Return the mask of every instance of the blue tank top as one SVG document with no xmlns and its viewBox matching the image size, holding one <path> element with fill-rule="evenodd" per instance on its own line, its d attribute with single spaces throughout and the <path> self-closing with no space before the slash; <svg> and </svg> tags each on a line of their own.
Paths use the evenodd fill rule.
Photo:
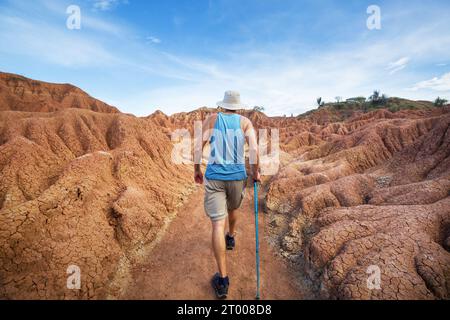
<svg viewBox="0 0 450 320">
<path fill-rule="evenodd" d="M 209 180 L 215 180 L 230 181 L 243 180 L 247 178 L 245 166 L 244 145 L 245 147 L 245 136 L 241 128 L 241 116 L 237 114 L 228 114 L 218 113 L 213 132 L 210 139 L 210 154 L 205 176 Z"/>
</svg>

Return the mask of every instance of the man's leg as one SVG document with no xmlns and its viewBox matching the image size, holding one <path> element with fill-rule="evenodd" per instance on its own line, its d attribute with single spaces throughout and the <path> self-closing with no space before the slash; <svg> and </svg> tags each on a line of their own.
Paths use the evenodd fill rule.
<svg viewBox="0 0 450 320">
<path fill-rule="evenodd" d="M 229 210 L 228 213 L 229 230 L 228 234 L 232 237 L 236 236 L 235 235 L 236 230 L 237 214 L 237 209 L 233 210 Z"/>
<path fill-rule="evenodd" d="M 226 250 L 224 234 L 225 228 L 225 219 L 218 221 L 212 221 L 212 241 L 214 254 L 216 259 L 219 270 L 220 275 L 223 279 L 227 276 L 226 263 L 226 253 L 225 248 Z"/>
<path fill-rule="evenodd" d="M 243 181 L 229 181 L 227 184 L 227 201 L 228 215 L 229 229 L 228 236 L 234 237 L 236 233 L 236 225 L 238 217 L 238 210 L 242 203 L 244 197 L 244 193 L 246 181 L 242 180 Z"/>
</svg>

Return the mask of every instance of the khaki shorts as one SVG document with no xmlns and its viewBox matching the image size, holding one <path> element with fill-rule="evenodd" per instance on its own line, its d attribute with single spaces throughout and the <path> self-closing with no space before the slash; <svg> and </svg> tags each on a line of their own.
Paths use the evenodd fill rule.
<svg viewBox="0 0 450 320">
<path fill-rule="evenodd" d="M 228 214 L 228 210 L 234 210 L 240 207 L 245 194 L 246 180 L 234 181 L 227 181 L 211 180 L 205 179 L 205 191 L 204 206 L 207 216 L 213 221 L 219 221 L 225 219 Z"/>
</svg>

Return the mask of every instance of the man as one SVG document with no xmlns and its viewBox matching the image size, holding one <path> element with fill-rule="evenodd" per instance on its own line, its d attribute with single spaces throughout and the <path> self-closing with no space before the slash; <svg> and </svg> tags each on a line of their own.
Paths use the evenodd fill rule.
<svg viewBox="0 0 450 320">
<path fill-rule="evenodd" d="M 202 153 L 206 143 L 210 142 L 210 154 L 206 172 L 204 208 L 206 213 L 212 221 L 212 245 L 219 272 L 215 274 L 212 280 L 212 285 L 218 298 L 226 298 L 229 286 L 229 279 L 226 268 L 226 250 L 233 250 L 235 246 L 237 211 L 241 205 L 244 195 L 247 178 L 244 150 L 245 142 L 249 144 L 249 159 L 252 176 L 254 181 L 260 181 L 258 149 L 255 131 L 249 119 L 235 112 L 244 108 L 240 101 L 240 96 L 238 92 L 226 91 L 224 99 L 216 104 L 224 111 L 209 116 L 204 120 L 202 130 L 203 136 L 201 142 L 197 141 L 195 149 L 195 172 L 194 176 L 195 182 L 199 184 L 203 184 L 203 176 L 200 165 Z M 228 216 L 229 230 L 225 236 L 225 223 Z"/>
</svg>

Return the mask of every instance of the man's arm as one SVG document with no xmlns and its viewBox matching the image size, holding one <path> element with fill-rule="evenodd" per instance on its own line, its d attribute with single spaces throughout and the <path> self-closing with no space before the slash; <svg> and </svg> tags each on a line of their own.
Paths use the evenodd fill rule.
<svg viewBox="0 0 450 320">
<path fill-rule="evenodd" d="M 205 146 L 208 142 L 210 137 L 210 130 L 211 116 L 209 116 L 203 121 L 202 128 L 202 132 L 201 137 L 196 137 L 196 140 L 194 144 L 194 179 L 196 183 L 201 184 L 203 183 L 203 174 L 201 170 L 201 166 L 203 155 L 203 150 Z"/>
<path fill-rule="evenodd" d="M 260 161 L 259 157 L 259 153 L 256 134 L 255 130 L 250 120 L 245 117 L 244 129 L 245 136 L 249 147 L 249 161 L 252 174 L 253 180 L 259 182 L 261 179 L 259 171 Z"/>
</svg>

